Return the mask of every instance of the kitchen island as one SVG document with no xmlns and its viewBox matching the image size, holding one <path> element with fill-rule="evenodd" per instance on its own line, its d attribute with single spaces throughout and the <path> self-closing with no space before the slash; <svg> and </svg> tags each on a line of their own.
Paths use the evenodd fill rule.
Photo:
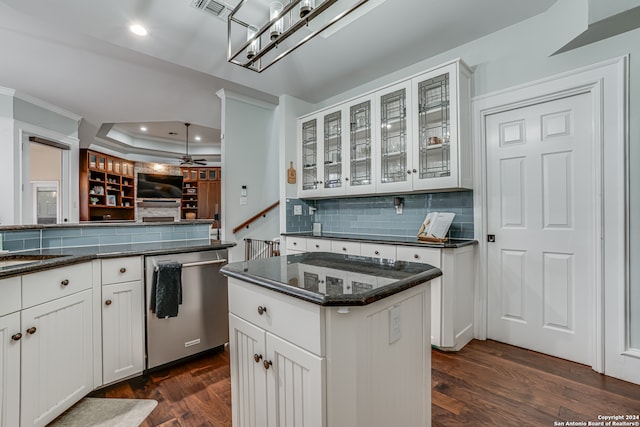
<svg viewBox="0 0 640 427">
<path fill-rule="evenodd" d="M 441 271 L 431 265 L 328 253 L 317 252 L 284 256 L 229 264 L 220 270 L 229 277 L 229 311 L 233 425 L 238 427 L 287 425 L 320 427 L 331 426 L 429 426 L 431 417 L 430 280 L 441 276 Z"/>
</svg>

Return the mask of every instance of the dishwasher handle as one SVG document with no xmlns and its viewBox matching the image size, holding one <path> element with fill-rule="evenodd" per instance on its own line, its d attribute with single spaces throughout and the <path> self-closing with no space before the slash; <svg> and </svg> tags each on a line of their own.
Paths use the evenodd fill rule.
<svg viewBox="0 0 640 427">
<path fill-rule="evenodd" d="M 200 266 L 218 264 L 223 264 L 227 262 L 227 259 L 219 259 L 215 260 L 200 261 L 194 262 L 181 264 L 183 268 L 190 267 Z"/>
</svg>

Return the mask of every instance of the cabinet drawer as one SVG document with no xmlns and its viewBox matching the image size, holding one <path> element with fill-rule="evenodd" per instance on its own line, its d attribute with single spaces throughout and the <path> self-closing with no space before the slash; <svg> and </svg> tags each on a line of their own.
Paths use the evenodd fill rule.
<svg viewBox="0 0 640 427">
<path fill-rule="evenodd" d="M 259 287 L 233 278 L 229 278 L 228 285 L 229 311 L 239 317 L 255 325 L 313 353 L 320 356 L 324 355 L 323 313 L 321 306 Z M 267 310 L 259 314 L 259 307 Z"/>
<path fill-rule="evenodd" d="M 331 241 L 324 239 L 307 239 L 307 246 L 306 248 L 308 252 L 331 252 Z"/>
<path fill-rule="evenodd" d="M 441 267 L 441 249 L 437 248 L 425 248 L 406 246 L 397 246 L 397 260 L 421 263 L 426 263 L 439 268 Z"/>
<path fill-rule="evenodd" d="M 56 268 L 23 276 L 22 281 L 22 288 L 23 308 L 29 307 L 69 295 L 92 287 L 92 267 L 90 262 L 71 266 Z"/>
<path fill-rule="evenodd" d="M 360 250 L 361 245 L 359 242 L 345 241 L 331 241 L 331 251 L 335 253 L 345 254 L 352 255 L 360 255 Z"/>
<path fill-rule="evenodd" d="M 102 283 L 103 285 L 127 282 L 131 281 L 142 280 L 142 263 L 140 257 L 126 257 L 124 258 L 105 259 L 101 261 L 102 275 Z"/>
<path fill-rule="evenodd" d="M 18 311 L 21 309 L 21 277 L 13 277 L 6 279 L 0 280 L 0 316 L 10 313 Z"/>
<path fill-rule="evenodd" d="M 361 243 L 361 251 L 360 255 L 370 257 L 386 259 L 396 259 L 396 247 L 393 245 L 389 245 L 366 243 Z"/>
<path fill-rule="evenodd" d="M 307 240 L 306 238 L 294 237 L 286 236 L 286 248 L 290 250 L 302 251 L 306 251 L 307 250 L 306 243 L 307 245 Z"/>
</svg>

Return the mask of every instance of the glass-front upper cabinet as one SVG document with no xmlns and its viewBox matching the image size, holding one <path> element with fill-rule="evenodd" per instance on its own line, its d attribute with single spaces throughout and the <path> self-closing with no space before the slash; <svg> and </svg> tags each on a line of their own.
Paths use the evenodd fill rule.
<svg viewBox="0 0 640 427">
<path fill-rule="evenodd" d="M 410 81 L 389 87 L 377 93 L 376 97 L 379 110 L 377 128 L 379 135 L 379 145 L 376 157 L 379 163 L 379 169 L 377 187 L 377 192 L 402 191 L 411 190 L 411 152 L 410 147 L 411 141 L 411 117 L 410 113 L 411 99 Z"/>
<path fill-rule="evenodd" d="M 299 187 L 302 192 L 307 192 L 317 190 L 319 182 L 318 169 L 318 120 L 316 116 L 303 122 L 299 126 L 300 135 L 299 139 L 301 147 L 301 166 L 300 164 L 301 174 L 300 185 Z"/>
<path fill-rule="evenodd" d="M 421 75 L 412 79 L 415 142 L 413 148 L 413 190 L 421 190 L 472 187 L 471 165 L 470 116 L 470 72 L 464 63 L 457 61 Z"/>
<path fill-rule="evenodd" d="M 342 111 L 338 110 L 330 113 L 324 116 L 323 121 L 324 126 L 323 131 L 323 151 L 324 155 L 323 164 L 324 179 L 322 184 L 325 189 L 337 188 L 342 187 L 343 183 L 342 160 Z"/>
<path fill-rule="evenodd" d="M 373 122 L 373 97 L 367 97 L 353 101 L 348 105 L 349 123 L 348 154 L 349 161 L 345 163 L 344 171 L 345 175 L 346 194 L 360 194 L 373 193 L 375 186 L 372 155 L 374 149 Z"/>
</svg>

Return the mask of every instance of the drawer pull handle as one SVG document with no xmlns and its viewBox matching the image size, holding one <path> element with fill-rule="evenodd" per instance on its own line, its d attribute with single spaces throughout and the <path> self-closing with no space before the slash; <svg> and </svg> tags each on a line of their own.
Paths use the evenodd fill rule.
<svg viewBox="0 0 640 427">
<path fill-rule="evenodd" d="M 127 269 L 125 267 L 121 267 L 119 271 L 123 274 L 126 273 Z"/>
<path fill-rule="evenodd" d="M 17 333 L 15 334 L 10 338 L 14 341 L 18 341 L 22 338 L 22 334 L 21 333 Z"/>
<path fill-rule="evenodd" d="M 259 315 L 263 315 L 266 311 L 267 313 L 267 308 L 262 306 L 258 306 L 257 312 L 258 310 Z"/>
<path fill-rule="evenodd" d="M 69 280 L 67 279 L 65 279 L 61 281 L 61 286 L 68 286 L 69 284 Z"/>
<path fill-rule="evenodd" d="M 255 363 L 259 363 L 260 361 L 263 357 L 261 354 L 254 354 L 253 356 Z"/>
<path fill-rule="evenodd" d="M 108 299 L 105 301 L 105 305 L 108 306 L 112 304 L 112 300 Z"/>
<path fill-rule="evenodd" d="M 28 328 L 26 332 L 31 335 L 35 334 L 36 330 L 37 330 L 36 327 L 32 327 Z"/>
<path fill-rule="evenodd" d="M 272 362 L 270 361 L 265 360 L 263 363 L 263 365 L 265 369 L 269 369 L 270 367 L 271 365 L 272 367 Z"/>
</svg>

